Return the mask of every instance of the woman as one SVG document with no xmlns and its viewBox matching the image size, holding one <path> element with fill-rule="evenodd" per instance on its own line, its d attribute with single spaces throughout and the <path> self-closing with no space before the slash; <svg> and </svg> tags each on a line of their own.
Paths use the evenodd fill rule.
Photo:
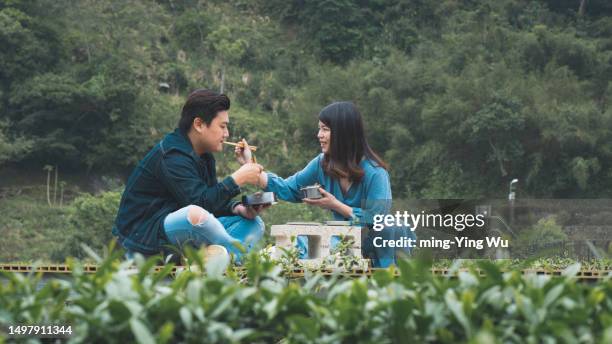
<svg viewBox="0 0 612 344">
<path fill-rule="evenodd" d="M 262 173 L 260 184 L 265 190 L 274 192 L 280 199 L 292 202 L 300 202 L 330 210 L 336 220 L 346 220 L 371 227 L 374 214 L 387 214 L 390 210 L 392 197 L 387 166 L 382 160 L 370 147 L 365 136 L 361 115 L 352 102 L 335 102 L 322 109 L 319 115 L 319 130 L 317 136 L 321 146 L 322 153 L 315 158 L 302 170 L 287 179 L 283 179 L 272 173 Z M 369 229 L 363 247 L 365 256 L 371 258 L 374 266 L 386 267 L 394 262 L 395 252 L 394 248 L 375 248 L 371 242 L 377 236 L 381 236 L 385 239 L 398 239 L 403 236 L 414 238 L 414 234 L 407 228 L 387 228 L 378 232 Z M 302 198 L 299 189 L 317 183 L 321 185 L 320 191 L 323 197 L 319 199 Z M 301 257 L 307 257 L 307 237 L 298 237 L 298 247 L 301 251 Z"/>
</svg>

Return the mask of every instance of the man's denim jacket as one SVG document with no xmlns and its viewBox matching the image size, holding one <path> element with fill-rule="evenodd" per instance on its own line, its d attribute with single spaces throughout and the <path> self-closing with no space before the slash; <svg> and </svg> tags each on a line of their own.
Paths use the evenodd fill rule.
<svg viewBox="0 0 612 344">
<path fill-rule="evenodd" d="M 188 205 L 198 205 L 218 217 L 232 215 L 232 208 L 238 203 L 231 199 L 240 193 L 240 189 L 230 175 L 221 182 L 217 182 L 214 157 L 209 152 L 199 156 L 194 152 L 189 138 L 178 129 L 169 134 L 150 151 L 133 171 L 127 182 L 112 232 L 126 248 L 145 254 L 155 254 L 163 250 L 168 243 L 163 227 L 163 221 L 168 214 Z"/>
</svg>

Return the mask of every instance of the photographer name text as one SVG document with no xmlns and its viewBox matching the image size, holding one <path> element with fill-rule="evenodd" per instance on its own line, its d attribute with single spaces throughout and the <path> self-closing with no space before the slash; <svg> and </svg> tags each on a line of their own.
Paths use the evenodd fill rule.
<svg viewBox="0 0 612 344">
<path fill-rule="evenodd" d="M 422 239 L 416 240 L 412 238 L 403 237 L 399 239 L 384 239 L 381 237 L 376 237 L 373 241 L 373 245 L 378 248 L 384 247 L 395 248 L 438 248 L 447 250 L 453 247 L 462 248 L 471 248 L 479 250 L 487 248 L 509 248 L 508 240 L 500 237 L 487 237 L 483 239 L 472 239 L 465 237 L 456 237 L 453 239 L 437 239 L 433 237 L 429 239 Z"/>
</svg>

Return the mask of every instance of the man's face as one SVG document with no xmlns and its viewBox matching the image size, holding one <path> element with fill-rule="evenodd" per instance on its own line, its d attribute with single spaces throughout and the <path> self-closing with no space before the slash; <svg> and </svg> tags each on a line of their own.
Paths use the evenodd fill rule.
<svg viewBox="0 0 612 344">
<path fill-rule="evenodd" d="M 229 136 L 228 126 L 229 122 L 229 115 L 228 111 L 220 111 L 212 121 L 209 126 L 198 118 L 194 122 L 194 126 L 199 145 L 204 152 L 219 152 L 223 150 L 223 143 Z"/>
</svg>

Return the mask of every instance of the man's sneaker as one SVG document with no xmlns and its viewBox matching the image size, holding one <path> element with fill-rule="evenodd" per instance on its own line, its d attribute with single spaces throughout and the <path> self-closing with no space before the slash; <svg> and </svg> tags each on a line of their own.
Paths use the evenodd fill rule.
<svg viewBox="0 0 612 344">
<path fill-rule="evenodd" d="M 229 260 L 230 258 L 228 251 L 224 246 L 218 245 L 208 245 L 208 246 L 201 248 L 204 253 L 203 257 L 204 255 L 205 262 L 210 262 L 210 261 L 218 259 Z"/>
</svg>

